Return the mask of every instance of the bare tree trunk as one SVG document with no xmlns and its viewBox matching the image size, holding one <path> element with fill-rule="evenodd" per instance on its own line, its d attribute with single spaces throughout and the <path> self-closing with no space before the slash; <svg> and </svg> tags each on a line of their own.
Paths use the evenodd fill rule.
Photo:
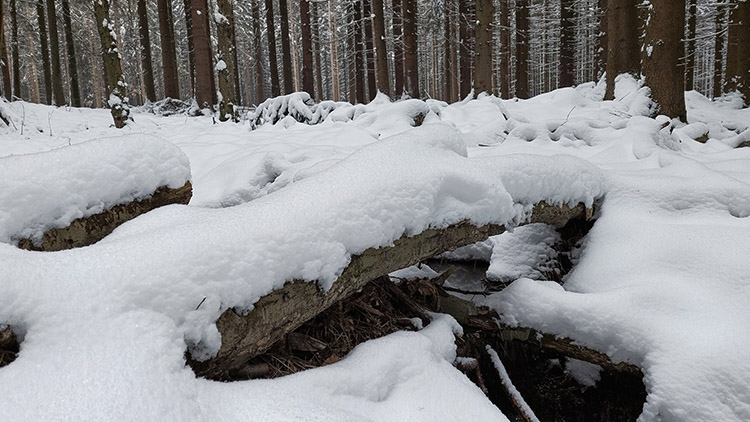
<svg viewBox="0 0 750 422">
<path fill-rule="evenodd" d="M 179 76 L 177 66 L 175 42 L 171 0 L 158 0 L 157 4 L 158 8 L 159 25 L 161 38 L 162 54 L 162 63 L 164 79 L 164 87 L 165 97 L 180 99 Z M 195 19 L 193 19 L 193 26 L 195 26 Z"/>
<path fill-rule="evenodd" d="M 146 96 L 149 101 L 156 101 L 155 87 L 153 73 L 153 67 L 151 57 L 151 45 L 148 24 L 148 17 L 146 4 L 146 0 L 138 0 L 137 11 L 139 19 L 139 31 L 141 50 L 141 58 L 143 70 L 143 80 Z"/>
<path fill-rule="evenodd" d="M 417 20 L 418 12 L 418 4 L 416 0 L 403 0 L 402 5 L 403 27 L 404 46 L 405 92 L 413 98 L 421 98 L 420 91 L 420 86 L 418 60 Z"/>
<path fill-rule="evenodd" d="M 213 106 L 213 71 L 211 57 L 211 50 L 208 23 L 206 18 L 208 10 L 206 0 L 191 0 L 191 9 L 194 47 L 195 51 L 195 90 L 196 100 L 199 107 L 204 108 Z"/>
<path fill-rule="evenodd" d="M 652 98 L 657 105 L 657 112 L 686 122 L 686 109 L 684 95 L 684 89 L 685 69 L 681 59 L 684 48 L 682 42 L 685 23 L 685 0 L 652 0 L 647 23 L 643 57 L 643 73 L 646 85 L 651 88 Z"/>
<path fill-rule="evenodd" d="M 265 97 L 264 82 L 263 59 L 261 40 L 260 9 L 260 0 L 254 0 L 252 5 L 253 33 L 253 45 L 254 67 L 254 71 L 256 79 L 255 92 L 255 99 L 254 104 L 258 105 L 264 101 Z"/>
<path fill-rule="evenodd" d="M 362 15 L 362 5 L 360 0 L 354 0 L 353 26 L 354 30 L 354 40 L 356 48 L 355 53 L 355 57 L 356 79 L 355 83 L 356 87 L 356 102 L 361 103 L 365 103 L 365 80 L 366 76 L 364 67 L 365 63 L 364 47 L 362 34 L 363 30 Z"/>
<path fill-rule="evenodd" d="M 741 1 L 736 3 L 731 10 L 730 8 L 727 56 L 727 61 L 725 79 L 725 92 L 736 90 L 744 96 L 744 105 L 750 105 L 750 44 L 750 10 L 750 4 L 746 1 Z"/>
<path fill-rule="evenodd" d="M 476 16 L 476 29 L 474 61 L 474 91 L 476 95 L 482 92 L 493 93 L 492 85 L 493 63 L 492 57 L 493 45 L 492 41 L 493 37 L 492 24 L 495 13 L 495 8 L 492 0 L 476 0 L 475 4 Z"/>
<path fill-rule="evenodd" d="M 721 0 L 716 6 L 715 24 L 714 31 L 715 35 L 714 58 L 713 91 L 713 97 L 717 98 L 721 96 L 723 92 L 722 78 L 724 74 L 723 69 L 723 59 L 724 38 L 723 33 L 725 26 L 725 5 Z"/>
<path fill-rule="evenodd" d="M 460 68 L 459 97 L 462 98 L 469 94 L 472 88 L 472 47 L 474 35 L 473 30 L 475 20 L 473 14 L 471 13 L 470 0 L 459 0 L 459 24 L 460 48 L 459 53 Z"/>
<path fill-rule="evenodd" d="M 7 49 L 5 35 L 5 10 L 4 1 L 0 0 L 0 74 L 2 75 L 3 83 L 3 94 L 8 101 L 12 101 L 13 94 L 12 91 L 12 86 L 9 62 L 7 55 Z"/>
<path fill-rule="evenodd" d="M 371 100 L 375 98 L 377 90 L 375 76 L 375 66 L 374 49 L 372 25 L 372 0 L 363 0 L 363 6 L 364 31 L 365 47 L 365 58 L 366 77 L 368 92 L 367 99 Z"/>
<path fill-rule="evenodd" d="M 271 93 L 273 97 L 279 96 L 281 93 L 280 82 L 278 69 L 276 43 L 273 6 L 273 0 L 265 0 L 267 32 L 269 53 L 269 63 L 271 79 Z"/>
<path fill-rule="evenodd" d="M 47 0 L 47 9 L 49 28 L 52 78 L 52 85 L 55 104 L 59 106 L 65 104 L 65 98 L 63 89 L 60 59 L 61 55 L 59 49 L 60 44 L 58 34 L 56 13 L 54 0 Z"/>
<path fill-rule="evenodd" d="M 335 16 L 332 10 L 332 4 L 333 0 L 328 0 L 328 18 L 330 38 L 331 60 L 332 82 L 332 95 L 334 101 L 340 101 L 340 90 L 339 69 L 338 65 L 339 61 L 338 54 L 338 50 L 334 28 L 337 26 Z"/>
<path fill-rule="evenodd" d="M 193 27 L 191 9 L 191 0 L 183 0 L 184 7 L 188 50 L 188 64 L 190 88 L 190 93 L 189 97 L 194 97 L 196 89 L 195 86 L 195 46 L 193 32 Z"/>
<path fill-rule="evenodd" d="M 454 6 L 452 0 L 446 0 L 444 28 L 445 40 L 444 63 L 444 70 L 445 76 L 444 80 L 446 93 L 445 100 L 450 103 L 457 101 L 457 96 L 455 84 L 457 69 L 455 65 L 456 59 L 454 37 L 455 39 L 453 18 Z"/>
<path fill-rule="evenodd" d="M 510 22 L 509 0 L 500 0 L 500 5 L 501 9 L 500 14 L 500 64 L 501 68 L 500 77 L 500 85 L 501 97 L 505 99 L 511 98 L 511 45 Z"/>
<path fill-rule="evenodd" d="M 116 34 L 114 24 L 110 17 L 109 10 L 109 0 L 94 0 L 93 2 L 98 32 L 100 36 L 106 79 L 109 93 L 108 102 L 114 122 L 116 128 L 120 128 L 124 127 L 129 118 L 129 110 L 127 94 L 127 84 L 124 79 L 121 66 L 120 56 L 117 46 Z"/>
<path fill-rule="evenodd" d="M 289 94 L 294 91 L 293 82 L 293 76 L 291 58 L 291 51 L 289 33 L 288 8 L 287 0 L 279 0 L 279 12 L 281 28 L 282 59 L 283 69 L 283 78 L 284 94 Z"/>
<path fill-rule="evenodd" d="M 49 50 L 44 7 L 44 0 L 38 0 L 36 4 L 37 8 L 37 12 L 40 40 L 43 69 L 45 92 L 45 103 L 49 105 L 52 104 L 52 83 L 50 57 Z"/>
<path fill-rule="evenodd" d="M 66 45 L 68 60 L 68 69 L 70 85 L 70 91 L 71 105 L 74 107 L 81 107 L 80 89 L 78 79 L 78 69 L 72 27 L 72 20 L 69 2 L 69 0 L 62 0 L 64 30 L 66 41 Z"/>
<path fill-rule="evenodd" d="M 217 27 L 218 42 L 217 61 L 216 68 L 218 75 L 220 96 L 219 101 L 219 121 L 225 121 L 230 120 L 237 121 L 237 114 L 235 108 L 236 101 L 235 70 L 237 66 L 235 61 L 234 28 L 233 20 L 234 16 L 231 0 L 217 0 L 218 10 L 218 15 L 214 14 Z"/>
<path fill-rule="evenodd" d="M 609 0 L 607 13 L 608 27 L 608 48 L 606 72 L 606 87 L 605 100 L 614 99 L 615 77 L 622 73 L 629 73 L 637 77 L 641 69 L 641 62 L 638 30 L 639 26 L 638 11 L 636 7 L 637 0 Z"/>
<path fill-rule="evenodd" d="M 530 97 L 529 82 L 529 0 L 517 0 L 516 21 L 516 97 L 526 99 Z"/>
<path fill-rule="evenodd" d="M 310 10 L 310 4 L 309 0 L 300 0 L 300 19 L 301 33 L 302 55 L 302 90 L 308 93 L 313 97 L 316 97 L 314 78 L 313 52 Z M 318 101 L 321 98 L 317 97 Z"/>
<path fill-rule="evenodd" d="M 383 0 L 372 0 L 373 14 L 373 34 L 376 62 L 376 79 L 377 89 L 381 92 L 390 97 L 391 93 L 390 87 L 389 68 L 387 57 L 387 52 L 385 38 L 385 21 Z"/>
<path fill-rule="evenodd" d="M 311 33 L 312 41 L 313 63 L 315 78 L 315 97 L 321 101 L 323 98 L 323 86 L 322 75 L 320 45 L 319 24 L 318 3 L 314 1 L 311 5 Z M 354 79 L 353 72 L 350 71 L 349 78 L 352 83 Z M 351 9 L 347 11 L 351 14 Z M 350 62 L 350 68 L 353 68 Z M 349 99 L 352 103 L 355 101 Z"/>
<path fill-rule="evenodd" d="M 596 66 L 595 77 L 597 82 L 603 76 L 606 70 L 608 49 L 608 0 L 598 0 L 599 14 L 599 22 L 597 38 L 598 40 L 598 47 L 595 58 L 596 62 Z"/>
<path fill-rule="evenodd" d="M 17 9 L 17 0 L 10 0 L 11 28 L 11 46 L 13 65 L 13 96 L 21 99 L 21 86 L 20 67 L 19 52 L 18 29 L 18 22 L 17 18 L 18 14 Z"/>
<path fill-rule="evenodd" d="M 106 91 L 106 87 L 102 88 L 103 83 L 99 76 L 101 72 L 97 70 L 96 58 L 97 54 L 94 41 L 94 35 L 90 25 L 87 25 L 90 59 L 90 70 L 92 77 L 93 93 L 93 104 L 95 108 L 101 108 L 104 95 L 103 91 Z M 96 25 L 95 21 L 93 25 Z"/>
<path fill-rule="evenodd" d="M 559 80 L 558 87 L 569 87 L 575 85 L 575 42 L 576 44 L 575 35 L 576 30 L 575 25 L 575 5 L 573 0 L 560 0 L 560 42 L 559 65 Z"/>
<path fill-rule="evenodd" d="M 696 46 L 696 31 L 697 9 L 697 0 L 689 0 L 687 33 L 686 35 L 685 52 L 685 90 L 694 90 L 694 85 L 695 60 Z"/>
<path fill-rule="evenodd" d="M 392 0 L 393 20 L 393 24 L 392 28 L 394 41 L 394 82 L 395 84 L 394 97 L 399 98 L 403 95 L 404 89 L 404 62 L 403 26 L 402 9 L 402 0 Z"/>
</svg>

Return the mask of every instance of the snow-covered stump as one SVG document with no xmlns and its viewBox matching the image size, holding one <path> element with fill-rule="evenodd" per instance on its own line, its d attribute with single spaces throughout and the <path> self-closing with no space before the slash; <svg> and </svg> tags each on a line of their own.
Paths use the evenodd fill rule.
<svg viewBox="0 0 750 422">
<path fill-rule="evenodd" d="M 239 314 L 232 309 L 226 310 L 215 323 L 222 337 L 221 347 L 216 356 L 204 362 L 191 361 L 191 364 L 198 375 L 210 378 L 224 378 L 230 371 L 240 369 L 249 359 L 266 351 L 275 343 L 307 321 L 322 312 L 335 303 L 350 296 L 372 280 L 439 254 L 463 246 L 485 240 L 489 237 L 503 233 L 506 229 L 504 225 L 490 224 L 478 227 L 467 222 L 463 222 L 440 229 L 427 229 L 416 235 L 401 237 L 390 246 L 368 249 L 352 258 L 349 264 L 327 292 L 321 291 L 315 283 L 293 281 L 265 296 L 255 303 L 252 311 L 245 315 Z M 546 223 L 560 229 L 573 219 L 589 219 L 592 211 L 582 203 L 572 207 L 567 205 L 553 206 L 541 201 L 534 206 L 530 219 L 526 223 Z"/>
<path fill-rule="evenodd" d="M 121 224 L 155 208 L 170 204 L 188 204 L 192 194 L 188 159 L 177 147 L 156 137 L 133 135 L 111 139 L 94 140 L 41 153 L 0 158 L 0 180 L 7 181 L 0 193 L 0 242 L 13 244 L 25 249 L 51 251 L 89 245 L 105 237 Z"/>
</svg>

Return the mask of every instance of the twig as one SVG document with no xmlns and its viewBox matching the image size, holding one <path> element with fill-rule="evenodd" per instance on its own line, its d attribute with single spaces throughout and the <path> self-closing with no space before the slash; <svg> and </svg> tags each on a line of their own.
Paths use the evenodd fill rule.
<svg viewBox="0 0 750 422">
<path fill-rule="evenodd" d="M 487 345 L 486 349 L 497 371 L 501 381 L 501 383 L 516 409 L 526 422 L 539 422 L 533 411 L 525 401 L 513 384 L 504 366 L 497 353 L 493 350 L 491 346 Z"/>
<path fill-rule="evenodd" d="M 202 304 L 206 301 L 207 297 L 204 297 L 200 303 L 198 305 L 195 310 L 198 310 Z"/>
</svg>

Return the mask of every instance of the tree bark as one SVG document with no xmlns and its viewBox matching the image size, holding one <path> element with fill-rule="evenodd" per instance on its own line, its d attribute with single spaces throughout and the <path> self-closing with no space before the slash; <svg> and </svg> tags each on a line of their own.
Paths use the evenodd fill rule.
<svg viewBox="0 0 750 422">
<path fill-rule="evenodd" d="M 314 2 L 310 5 L 312 46 L 313 58 L 313 63 L 315 79 L 315 97 L 319 100 L 324 99 L 323 90 L 322 72 L 320 46 L 319 23 L 318 3 Z M 352 83 L 354 79 L 354 72 L 350 71 L 349 78 Z M 350 59 L 349 68 L 354 69 Z M 354 100 L 350 98 L 350 102 L 354 104 Z M 350 14 L 351 10 L 347 9 Z"/>
<path fill-rule="evenodd" d="M 492 23 L 494 19 L 495 11 L 493 0 L 476 0 L 475 4 L 476 16 L 477 17 L 474 60 L 474 81 L 473 83 L 475 95 L 485 92 L 493 94 L 493 86 L 492 82 L 493 72 L 493 36 Z"/>
<path fill-rule="evenodd" d="M 389 70 L 385 37 L 385 26 L 384 7 L 383 0 L 372 0 L 373 14 L 373 37 L 375 50 L 376 64 L 376 82 L 378 91 L 379 91 L 390 97 L 391 96 Z"/>
<path fill-rule="evenodd" d="M 220 378 L 231 370 L 239 368 L 250 358 L 264 352 L 272 345 L 306 321 L 317 315 L 338 301 L 346 298 L 372 280 L 446 251 L 482 240 L 505 231 L 504 226 L 496 225 L 474 226 L 465 222 L 442 229 L 429 229 L 410 237 L 405 236 L 395 241 L 393 246 L 368 249 L 361 254 L 353 257 L 347 267 L 328 292 L 322 292 L 314 282 L 294 281 L 263 297 L 255 303 L 252 311 L 246 315 L 241 315 L 230 309 L 224 312 L 215 324 L 222 335 L 222 344 L 217 356 L 205 362 L 191 362 L 196 374 L 213 378 Z M 560 207 L 540 203 L 535 206 L 529 223 L 542 221 L 560 228 L 573 218 L 585 218 L 589 211 L 581 204 L 572 208 L 564 205 Z"/>
<path fill-rule="evenodd" d="M 0 0 L 0 74 L 2 78 L 3 86 L 3 94 L 8 101 L 12 101 L 13 95 L 9 61 L 7 55 L 7 50 L 5 32 L 5 14 L 6 16 L 4 1 Z"/>
<path fill-rule="evenodd" d="M 51 69 L 46 22 L 44 7 L 44 0 L 38 0 L 36 4 L 40 39 L 40 44 L 42 60 L 45 92 L 45 104 L 49 105 L 52 104 L 52 84 Z"/>
<path fill-rule="evenodd" d="M 310 94 L 311 97 L 316 98 L 314 78 L 313 50 L 312 39 L 311 19 L 310 12 L 310 4 L 309 0 L 300 0 L 300 18 L 301 34 L 302 56 L 302 90 Z M 318 101 L 321 98 L 317 97 Z"/>
<path fill-rule="evenodd" d="M 598 41 L 598 46 L 595 58 L 596 62 L 595 78 L 597 83 L 605 73 L 607 64 L 608 44 L 608 0 L 598 0 L 599 20 L 597 39 Z"/>
<path fill-rule="evenodd" d="M 575 4 L 573 0 L 560 0 L 560 39 L 559 80 L 558 87 L 572 87 L 575 83 L 575 34 L 576 30 L 575 25 Z"/>
<path fill-rule="evenodd" d="M 156 96 L 151 55 L 151 46 L 148 22 L 148 15 L 147 11 L 146 0 L 138 0 L 137 10 L 139 21 L 139 34 L 141 50 L 141 58 L 143 70 L 143 80 L 147 99 L 152 102 L 156 101 Z"/>
<path fill-rule="evenodd" d="M 221 94 L 219 101 L 219 121 L 225 121 L 229 120 L 237 121 L 237 114 L 235 108 L 237 102 L 235 80 L 236 60 L 234 38 L 234 14 L 231 0 L 217 0 L 218 10 L 219 15 L 213 14 L 217 28 L 218 41 L 217 62 L 216 67 L 219 83 L 219 90 Z"/>
<path fill-rule="evenodd" d="M 171 0 L 157 0 L 160 33 L 161 37 L 163 75 L 164 79 L 164 91 L 165 97 L 176 99 L 180 99 L 179 78 L 176 57 L 176 53 L 172 7 Z M 195 26 L 195 19 L 193 19 L 192 25 Z"/>
<path fill-rule="evenodd" d="M 214 94 L 212 92 L 214 75 L 212 65 L 210 39 L 207 17 L 207 0 L 191 0 L 191 12 L 193 34 L 193 38 L 195 53 L 195 91 L 196 101 L 199 107 L 204 108 L 213 106 L 213 98 Z"/>
<path fill-rule="evenodd" d="M 725 26 L 725 4 L 719 0 L 716 5 L 715 19 L 714 24 L 714 67 L 712 93 L 714 98 L 717 98 L 721 96 L 723 92 L 722 78 L 724 74 L 723 67 L 724 56 L 723 58 L 724 38 L 723 33 Z"/>
<path fill-rule="evenodd" d="M 52 86 L 55 105 L 61 106 L 66 103 L 63 89 L 62 76 L 60 61 L 61 54 L 59 48 L 60 47 L 55 6 L 54 0 L 47 0 L 47 9 L 49 28 L 52 78 Z"/>
<path fill-rule="evenodd" d="M 637 0 L 609 0 L 607 12 L 608 30 L 608 48 L 606 70 L 606 87 L 605 100 L 614 99 L 615 77 L 622 73 L 629 73 L 638 78 L 641 68 L 641 62 L 638 31 L 639 23 L 637 5 Z"/>
<path fill-rule="evenodd" d="M 686 109 L 684 95 L 685 70 L 681 58 L 684 48 L 682 41 L 685 23 L 685 0 L 652 0 L 652 9 L 650 7 L 643 52 L 643 74 L 645 78 L 645 84 L 651 88 L 652 98 L 657 106 L 655 113 L 663 114 L 673 118 L 678 118 L 682 121 L 686 122 Z"/>
<path fill-rule="evenodd" d="M 420 87 L 418 57 L 418 51 L 417 28 L 418 4 L 416 0 L 402 0 L 403 32 L 404 43 L 405 91 L 412 98 L 421 98 L 420 91 Z"/>
<path fill-rule="evenodd" d="M 194 97 L 196 92 L 195 83 L 195 45 L 194 41 L 191 8 L 191 0 L 183 0 L 185 15 L 186 33 L 187 37 L 188 55 L 188 65 L 190 89 L 189 92 L 189 97 Z"/>
<path fill-rule="evenodd" d="M 370 101 L 375 98 L 377 92 L 377 88 L 375 76 L 375 65 L 374 48 L 372 24 L 372 0 L 362 0 L 363 4 L 364 35 L 365 45 L 365 61 L 367 90 L 367 94 L 366 98 Z"/>
<path fill-rule="evenodd" d="M 750 106 L 750 2 L 746 1 L 738 1 L 730 11 L 729 18 L 728 46 L 727 51 L 727 60 L 725 80 L 725 92 L 736 90 L 743 95 L 745 106 Z"/>
<path fill-rule="evenodd" d="M 282 59 L 283 69 L 283 78 L 284 94 L 294 93 L 292 64 L 291 57 L 291 51 L 289 33 L 288 7 L 287 0 L 279 0 L 279 12 L 281 28 Z"/>
<path fill-rule="evenodd" d="M 129 108 L 127 94 L 127 90 L 128 86 L 124 79 L 121 64 L 121 58 L 117 46 L 115 27 L 109 13 L 109 0 L 93 0 L 95 15 L 95 20 L 100 37 L 102 49 L 102 55 L 105 71 L 105 78 L 107 82 L 107 91 L 109 92 L 108 103 L 114 122 L 116 128 L 123 128 L 129 118 Z"/>
<path fill-rule="evenodd" d="M 265 100 L 263 59 L 263 51 L 261 43 L 261 37 L 260 8 L 260 0 L 254 0 L 252 6 L 251 12 L 253 21 L 253 44 L 252 42 L 254 61 L 255 85 L 255 95 L 254 104 L 257 105 L 261 104 Z"/>
<path fill-rule="evenodd" d="M 394 97 L 401 98 L 404 92 L 404 61 L 403 25 L 402 8 L 402 0 L 392 0 L 393 20 L 392 28 L 394 41 L 393 40 L 394 56 Z"/>
<path fill-rule="evenodd" d="M 276 43 L 273 4 L 273 0 L 265 0 L 267 32 L 269 53 L 269 62 L 271 82 L 271 93 L 273 97 L 279 96 L 281 93 L 280 82 L 278 69 Z"/>
<path fill-rule="evenodd" d="M 689 91 L 694 89 L 695 58 L 696 48 L 696 31 L 697 9 L 697 0 L 689 0 L 688 15 L 688 21 L 685 46 L 685 83 L 684 90 Z"/>
<path fill-rule="evenodd" d="M 10 0 L 11 28 L 11 51 L 13 63 L 13 94 L 14 98 L 21 98 L 21 85 L 20 68 L 19 51 L 18 28 L 18 23 L 17 0 Z"/>
<path fill-rule="evenodd" d="M 459 78 L 459 97 L 462 98 L 469 94 L 472 88 L 472 73 L 473 39 L 474 17 L 472 13 L 470 0 L 458 0 L 459 4 L 459 35 L 460 39 L 459 46 Z"/>
<path fill-rule="evenodd" d="M 72 27 L 72 20 L 69 0 L 62 0 L 64 30 L 66 41 L 66 46 L 68 58 L 68 66 L 70 85 L 70 93 L 71 105 L 74 107 L 81 107 L 81 100 L 79 83 L 78 78 L 78 69 Z"/>
<path fill-rule="evenodd" d="M 355 57 L 356 79 L 355 83 L 356 87 L 356 102 L 361 103 L 365 103 L 365 80 L 366 76 L 365 69 L 365 60 L 364 49 L 365 47 L 362 34 L 363 30 L 362 15 L 362 5 L 360 0 L 354 0 L 353 26 L 354 30 L 354 40 L 356 48 Z"/>
<path fill-rule="evenodd" d="M 529 0 L 517 0 L 516 21 L 516 97 L 522 99 L 526 99 L 530 97 L 529 80 Z"/>
<path fill-rule="evenodd" d="M 500 91 L 502 99 L 507 99 L 511 98 L 511 45 L 510 22 L 509 0 L 500 0 L 500 64 L 501 68 L 500 75 Z"/>
</svg>

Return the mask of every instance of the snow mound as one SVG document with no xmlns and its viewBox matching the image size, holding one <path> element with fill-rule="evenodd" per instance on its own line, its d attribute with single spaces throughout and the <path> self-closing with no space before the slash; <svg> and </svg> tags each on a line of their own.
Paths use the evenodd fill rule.
<svg viewBox="0 0 750 422">
<path fill-rule="evenodd" d="M 95 214 L 113 206 L 146 197 L 162 186 L 177 188 L 183 186 L 190 178 L 190 169 L 187 157 L 175 146 L 153 136 L 131 135 L 118 138 L 95 140 L 42 153 L 4 157 L 0 158 L 0 179 L 5 182 L 0 194 L 0 242 L 13 243 L 20 238 L 29 238 L 35 241 L 41 240 L 42 234 L 51 228 L 65 227 L 75 219 Z"/>
</svg>

